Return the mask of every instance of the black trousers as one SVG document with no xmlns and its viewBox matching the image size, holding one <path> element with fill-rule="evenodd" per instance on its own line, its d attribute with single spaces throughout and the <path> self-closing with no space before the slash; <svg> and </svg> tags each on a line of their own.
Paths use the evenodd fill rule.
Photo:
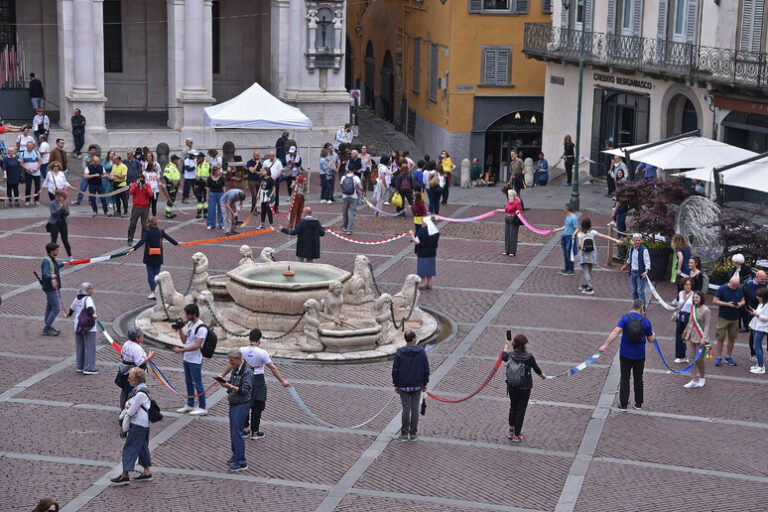
<svg viewBox="0 0 768 512">
<path fill-rule="evenodd" d="M 264 411 L 266 402 L 262 400 L 252 400 L 251 402 L 249 420 L 247 417 L 245 428 L 250 430 L 254 433 L 260 430 L 260 423 L 263 410 Z"/>
<path fill-rule="evenodd" d="M 643 374 L 645 358 L 639 359 L 630 359 L 620 355 L 620 380 L 619 401 L 620 407 L 627 407 L 629 400 L 629 388 L 630 372 L 633 378 L 635 405 L 642 406 L 643 402 Z"/>
<path fill-rule="evenodd" d="M 56 243 L 60 234 L 62 243 L 64 245 L 67 255 L 71 257 L 72 255 L 71 248 L 68 239 L 68 226 L 66 222 L 57 222 L 50 225 L 50 230 L 51 242 Z"/>
<path fill-rule="evenodd" d="M 121 203 L 122 205 L 122 210 L 127 216 L 128 210 L 128 202 L 129 192 L 126 190 L 114 196 L 115 202 L 115 213 L 119 214 L 121 210 Z M 114 190 L 121 188 L 121 187 L 112 185 Z"/>
<path fill-rule="evenodd" d="M 527 407 L 530 397 L 531 389 L 524 389 L 517 387 L 512 387 L 508 385 L 508 394 L 510 399 L 509 420 L 509 426 L 514 429 L 514 434 L 519 436 L 521 433 Z"/>
<path fill-rule="evenodd" d="M 572 184 L 572 171 L 574 164 L 574 156 L 566 156 L 564 159 L 564 163 L 566 171 L 566 179 L 568 184 Z"/>
<path fill-rule="evenodd" d="M 505 254 L 516 254 L 518 242 L 518 238 L 519 226 L 514 223 L 515 215 L 505 215 Z"/>
<path fill-rule="evenodd" d="M 270 225 L 274 224 L 273 223 L 273 215 L 272 210 L 270 207 L 270 202 L 261 202 L 261 222 L 263 225 L 268 215 Z M 277 209 L 276 207 L 275 205 L 275 209 Z"/>
</svg>

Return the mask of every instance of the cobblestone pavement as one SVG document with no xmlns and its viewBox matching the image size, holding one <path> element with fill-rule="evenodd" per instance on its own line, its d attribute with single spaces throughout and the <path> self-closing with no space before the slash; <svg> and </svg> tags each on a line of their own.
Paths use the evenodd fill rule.
<svg viewBox="0 0 768 512">
<path fill-rule="evenodd" d="M 507 401 L 502 370 L 477 397 L 457 405 L 430 400 L 417 442 L 391 441 L 399 423 L 399 404 L 390 404 L 381 416 L 360 430 L 332 430 L 313 423 L 270 375 L 263 440 L 247 441 L 248 470 L 232 475 L 225 467 L 229 444 L 225 394 L 215 388 L 209 397 L 210 415 L 196 419 L 172 412 L 184 403 L 151 378 L 148 384 L 167 416 L 151 428 L 154 481 L 115 488 L 105 484 L 118 472 L 122 444 L 116 426 L 118 391 L 112 381 L 119 360 L 102 338 L 97 353 L 99 376 L 85 376 L 74 372 L 72 323 L 60 316 L 55 324 L 63 333 L 57 338 L 40 336 L 44 298 L 34 278 L 48 234 L 44 230 L 45 208 L 0 209 L 0 365 L 0 510 L 31 510 L 41 497 L 54 496 L 66 511 L 201 510 L 338 511 L 577 511 L 764 510 L 768 467 L 762 455 L 768 448 L 768 411 L 763 405 L 767 379 L 750 374 L 746 335 L 740 333 L 735 351 L 736 367 L 708 367 L 707 385 L 704 389 L 683 390 L 687 377 L 667 373 L 653 350 L 646 360 L 646 399 L 642 411 L 617 411 L 618 342 L 592 366 L 574 376 L 535 382 L 524 431 L 528 439 L 517 445 L 506 440 Z M 531 349 L 546 374 L 559 374 L 590 356 L 629 305 L 627 276 L 604 264 L 595 271 L 595 297 L 577 293 L 582 278 L 557 275 L 562 261 L 558 240 L 521 230 L 521 246 L 516 258 L 502 256 L 503 218 L 496 216 L 481 223 L 443 226 L 434 289 L 423 293 L 421 302 L 451 317 L 455 327 L 453 336 L 430 349 L 433 393 L 454 399 L 472 393 L 488 375 L 502 347 L 505 329 L 528 335 Z M 311 408 L 326 420 L 343 426 L 358 423 L 373 415 L 391 397 L 391 361 L 340 366 L 276 361 Z M 148 304 L 145 271 L 139 254 L 108 262 L 67 268 L 63 276 L 63 301 L 71 301 L 81 281 L 93 282 L 100 319 L 114 332 L 118 315 Z M 407 239 L 375 247 L 359 246 L 326 235 L 320 261 L 351 270 L 355 253 L 369 254 L 382 290 L 396 291 L 417 263 Z M 88 207 L 72 207 L 71 240 L 76 258 L 112 253 L 125 247 L 127 219 L 91 218 Z M 211 273 L 222 273 L 237 263 L 240 240 L 215 245 L 167 249 L 165 267 L 181 287 L 189 280 L 192 254 L 200 249 L 208 255 Z M 560 224 L 569 189 L 550 187 L 525 191 L 529 221 L 543 227 Z M 445 215 L 475 215 L 502 201 L 497 189 L 455 190 Z M 358 213 L 355 236 L 371 241 L 409 228 L 410 220 L 376 218 L 365 208 Z M 178 240 L 203 239 L 212 234 L 187 211 L 162 225 Z M 674 357 L 674 327 L 665 311 L 653 306 L 649 313 L 666 357 Z M 279 259 L 292 259 L 296 240 L 275 232 L 247 240 L 257 254 L 264 245 L 275 247 Z M 609 206 L 597 191 L 584 190 L 582 201 L 596 226 L 606 226 Z M 180 356 L 160 348 L 156 361 L 176 387 L 184 387 Z M 308 199 L 323 223 L 338 226 L 340 205 L 320 205 L 315 194 Z M 218 357 L 204 363 L 205 379 L 224 368 L 225 359 Z M 664 297 L 674 294 L 670 284 L 660 284 Z"/>
</svg>

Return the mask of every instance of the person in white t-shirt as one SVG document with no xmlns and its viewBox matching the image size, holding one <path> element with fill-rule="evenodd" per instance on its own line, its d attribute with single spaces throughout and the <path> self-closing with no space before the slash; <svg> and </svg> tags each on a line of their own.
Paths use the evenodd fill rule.
<svg viewBox="0 0 768 512">
<path fill-rule="evenodd" d="M 259 347 L 263 333 L 258 329 L 252 329 L 249 334 L 249 346 L 240 349 L 244 360 L 253 368 L 253 387 L 251 399 L 250 420 L 250 431 L 248 432 L 249 426 L 246 422 L 246 435 L 250 439 L 261 439 L 266 435 L 260 429 L 261 415 L 266 406 L 267 390 L 264 376 L 265 368 L 269 368 L 273 374 L 284 387 L 292 386 L 281 374 L 266 351 Z M 222 375 L 223 378 L 231 368 L 227 368 Z"/>
<path fill-rule="evenodd" d="M 86 332 L 78 333 L 78 325 L 80 314 L 85 310 L 90 318 L 97 319 L 98 315 L 96 314 L 95 305 L 92 297 L 94 289 L 91 283 L 85 282 L 81 284 L 79 292 L 71 305 L 67 316 L 74 319 L 74 328 L 76 339 L 76 371 L 85 375 L 97 375 L 100 371 L 95 367 L 96 361 L 96 323 Z"/>
<path fill-rule="evenodd" d="M 182 166 L 184 181 L 182 196 L 182 203 L 186 203 L 192 189 L 197 176 L 195 171 L 197 152 L 194 148 L 194 142 L 191 138 L 187 138 L 185 142 L 185 147 L 182 152 Z"/>
<path fill-rule="evenodd" d="M 279 185 L 283 178 L 283 164 L 275 155 L 275 151 L 270 151 L 268 155 L 268 159 L 262 163 L 262 169 L 267 169 L 274 182 L 274 189 L 275 191 L 273 205 L 274 203 L 274 212 L 279 214 Z"/>
<path fill-rule="evenodd" d="M 17 137 L 16 142 L 16 147 L 18 151 L 25 149 L 27 145 L 27 142 L 31 142 L 36 145 L 36 141 L 34 136 L 30 134 L 30 130 L 28 126 L 25 126 L 22 131 Z"/>
<path fill-rule="evenodd" d="M 204 323 L 199 319 L 199 307 L 195 304 L 188 304 L 184 308 L 187 321 L 185 325 L 178 328 L 179 337 L 184 346 L 171 349 L 176 353 L 183 353 L 183 363 L 187 394 L 191 398 L 187 398 L 187 405 L 177 410 L 178 413 L 188 413 L 195 416 L 207 414 L 206 401 L 202 379 L 202 354 L 200 349 L 207 335 L 208 330 Z M 198 394 L 198 408 L 194 407 L 195 401 L 192 396 Z"/>
<path fill-rule="evenodd" d="M 33 119 L 33 129 L 36 140 L 40 140 L 41 134 L 47 142 L 50 126 L 50 120 L 42 108 L 36 109 L 36 114 Z"/>
<path fill-rule="evenodd" d="M 581 220 L 580 226 L 575 232 L 580 264 L 584 274 L 585 283 L 580 286 L 580 291 L 585 294 L 590 295 L 594 295 L 592 276 L 593 267 L 597 265 L 597 258 L 598 252 L 596 246 L 596 238 L 600 238 L 612 241 L 618 244 L 622 244 L 622 241 L 603 234 L 598 232 L 592 228 L 591 220 L 587 217 Z"/>
<path fill-rule="evenodd" d="M 132 327 L 127 332 L 128 339 L 123 345 L 121 349 L 121 363 L 118 370 L 118 374 L 115 379 L 115 383 L 121 388 L 120 405 L 121 410 L 125 408 L 125 404 L 133 387 L 128 382 L 128 374 L 131 369 L 135 367 L 139 367 L 146 370 L 146 364 L 155 355 L 155 351 L 150 351 L 148 355 L 141 346 L 144 336 L 143 331 L 137 327 Z"/>
<path fill-rule="evenodd" d="M 43 179 L 46 177 L 48 164 L 50 160 L 50 155 L 51 149 L 49 144 L 46 140 L 45 135 L 41 134 L 39 137 L 39 142 L 38 151 L 41 157 L 41 167 L 40 171 Z"/>
</svg>

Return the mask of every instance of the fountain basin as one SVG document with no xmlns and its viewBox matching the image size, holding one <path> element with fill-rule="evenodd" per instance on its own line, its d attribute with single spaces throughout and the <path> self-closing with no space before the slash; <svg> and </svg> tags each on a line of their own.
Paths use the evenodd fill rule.
<svg viewBox="0 0 768 512">
<path fill-rule="evenodd" d="M 333 322 L 325 322 L 320 324 L 318 331 L 321 343 L 326 347 L 326 351 L 340 353 L 375 349 L 381 332 L 381 325 L 371 322 L 364 322 L 364 325 L 354 325 L 352 329 L 337 325 Z"/>
<path fill-rule="evenodd" d="M 310 298 L 321 301 L 327 292 L 329 285 L 334 281 L 346 282 L 351 276 L 350 272 L 325 264 L 293 262 L 273 262 L 243 265 L 227 273 L 226 290 L 237 304 L 251 311 L 287 315 L 300 315 L 304 309 L 304 302 Z M 289 265 L 291 271 L 296 271 L 296 276 L 284 276 L 283 272 L 288 270 Z"/>
</svg>

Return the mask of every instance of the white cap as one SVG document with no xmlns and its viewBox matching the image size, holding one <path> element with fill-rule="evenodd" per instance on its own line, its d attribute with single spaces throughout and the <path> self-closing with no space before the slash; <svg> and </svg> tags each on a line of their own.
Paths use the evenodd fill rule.
<svg viewBox="0 0 768 512">
<path fill-rule="evenodd" d="M 296 152 L 296 147 L 294 146 L 290 146 L 289 151 L 289 153 L 292 153 Z"/>
</svg>

